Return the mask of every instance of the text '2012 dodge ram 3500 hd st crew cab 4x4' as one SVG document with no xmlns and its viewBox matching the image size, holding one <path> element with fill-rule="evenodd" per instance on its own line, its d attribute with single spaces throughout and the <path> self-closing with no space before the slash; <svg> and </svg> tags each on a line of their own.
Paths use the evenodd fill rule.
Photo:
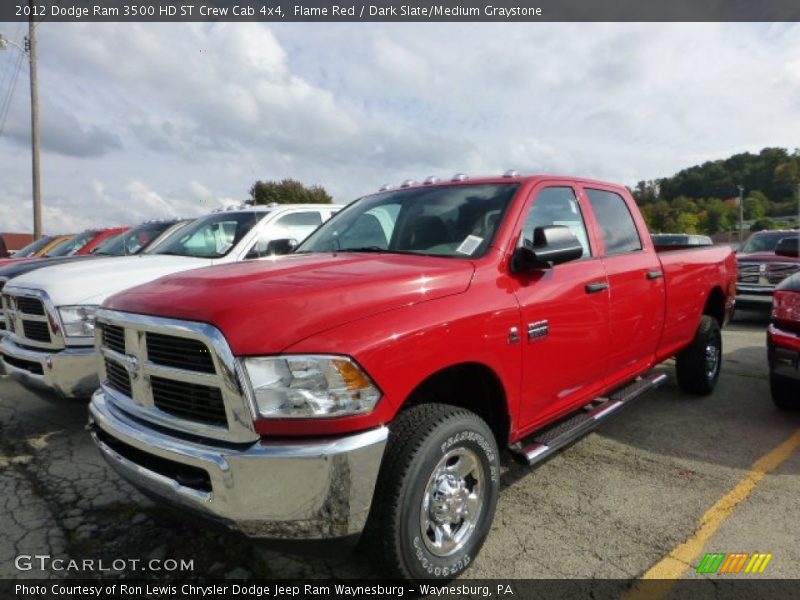
<svg viewBox="0 0 800 600">
<path fill-rule="evenodd" d="M 365 535 L 396 572 L 405 577 L 454 577 L 470 565 L 489 531 L 498 497 L 500 448 L 507 448 L 532 465 L 562 447 L 666 377 L 647 373 L 657 363 L 677 355 L 677 380 L 687 392 L 703 396 L 714 390 L 721 362 L 720 328 L 732 308 L 737 266 L 730 248 L 710 247 L 657 253 L 633 199 L 624 187 L 583 179 L 511 175 L 504 177 L 405 185 L 356 200 L 321 227 L 292 253 L 270 261 L 208 268 L 164 278 L 111 297 L 97 313 L 97 344 L 102 356 L 101 386 L 90 403 L 91 430 L 104 457 L 125 478 L 150 495 L 223 522 L 254 537 L 313 540 Z"/>
<path fill-rule="evenodd" d="M 339 206 L 306 204 L 259 206 L 216 212 L 196 220 L 162 242 L 150 252 L 134 256 L 104 259 L 48 267 L 15 277 L 6 283 L 2 296 L 7 332 L 0 344 L 0 356 L 6 372 L 23 384 L 33 389 L 43 389 L 67 397 L 89 397 L 98 387 L 94 339 L 95 310 L 106 298 L 132 286 L 144 283 L 165 275 L 196 268 L 264 257 L 270 253 L 270 243 L 276 239 L 296 238 L 299 242 L 337 210 Z"/>
</svg>

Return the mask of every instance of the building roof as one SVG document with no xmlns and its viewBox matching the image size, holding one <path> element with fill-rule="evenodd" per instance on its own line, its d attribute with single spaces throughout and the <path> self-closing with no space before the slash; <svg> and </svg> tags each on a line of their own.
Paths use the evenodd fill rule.
<svg viewBox="0 0 800 600">
<path fill-rule="evenodd" d="M 0 232 L 0 235 L 5 243 L 7 250 L 12 251 L 16 251 L 31 243 L 33 240 L 33 235 L 29 233 Z"/>
</svg>

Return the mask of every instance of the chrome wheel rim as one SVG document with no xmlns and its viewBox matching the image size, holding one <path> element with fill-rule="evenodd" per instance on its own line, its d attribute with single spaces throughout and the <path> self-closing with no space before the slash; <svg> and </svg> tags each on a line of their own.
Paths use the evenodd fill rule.
<svg viewBox="0 0 800 600">
<path fill-rule="evenodd" d="M 718 344 L 711 342 L 706 345 L 705 352 L 706 374 L 709 381 L 714 379 L 715 376 L 719 367 L 720 351 Z"/>
<path fill-rule="evenodd" d="M 483 464 L 477 454 L 468 448 L 461 447 L 448 451 L 434 468 L 425 488 L 420 514 L 420 529 L 425 546 L 436 557 L 446 557 L 459 551 L 470 539 L 477 525 L 484 501 L 485 475 Z"/>
</svg>

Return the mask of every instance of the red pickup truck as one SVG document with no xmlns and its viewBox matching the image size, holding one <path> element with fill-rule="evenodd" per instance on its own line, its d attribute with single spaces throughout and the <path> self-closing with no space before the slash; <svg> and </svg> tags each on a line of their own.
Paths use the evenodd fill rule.
<svg viewBox="0 0 800 600">
<path fill-rule="evenodd" d="M 675 355 L 678 382 L 685 391 L 701 396 L 713 392 L 721 364 L 721 328 L 733 308 L 737 261 L 728 247 L 705 247 L 657 253 L 634 201 L 625 187 L 585 179 L 509 174 L 502 177 L 406 183 L 354 201 L 287 255 L 172 275 L 111 297 L 96 315 L 101 387 L 90 402 L 91 432 L 106 461 L 139 489 L 168 503 L 206 515 L 254 537 L 296 540 L 357 539 L 361 533 L 397 574 L 406 577 L 453 577 L 472 564 L 489 531 L 498 497 L 501 448 L 531 465 L 559 450 L 666 377 L 647 373 L 656 364 Z"/>
</svg>

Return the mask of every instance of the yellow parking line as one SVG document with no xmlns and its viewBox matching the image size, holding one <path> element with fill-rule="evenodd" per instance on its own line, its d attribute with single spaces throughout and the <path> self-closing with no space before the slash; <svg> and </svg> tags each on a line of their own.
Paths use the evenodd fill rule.
<svg viewBox="0 0 800 600">
<path fill-rule="evenodd" d="M 700 519 L 697 530 L 686 540 L 672 549 L 669 553 L 641 576 L 641 580 L 677 580 L 689 569 L 694 567 L 694 563 L 704 550 L 708 542 L 724 522 L 732 515 L 736 508 L 750 496 L 760 481 L 790 458 L 800 445 L 800 429 L 787 440 L 754 462 L 751 468 L 739 483 L 709 509 Z M 650 600 L 658 600 L 666 597 L 673 587 L 674 583 L 666 585 L 633 588 L 627 596 L 628 600 L 646 597 Z"/>
</svg>

